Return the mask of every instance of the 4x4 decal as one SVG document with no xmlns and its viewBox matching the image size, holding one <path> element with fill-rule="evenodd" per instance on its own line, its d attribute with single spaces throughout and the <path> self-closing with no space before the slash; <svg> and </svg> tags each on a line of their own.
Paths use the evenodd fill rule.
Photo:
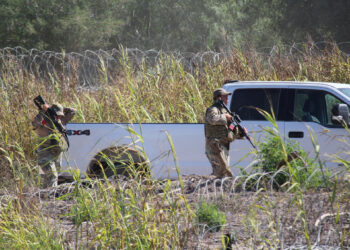
<svg viewBox="0 0 350 250">
<path fill-rule="evenodd" d="M 90 135 L 90 131 L 89 129 L 87 130 L 67 130 L 66 134 L 70 136 L 73 135 L 85 135 L 89 136 Z"/>
</svg>

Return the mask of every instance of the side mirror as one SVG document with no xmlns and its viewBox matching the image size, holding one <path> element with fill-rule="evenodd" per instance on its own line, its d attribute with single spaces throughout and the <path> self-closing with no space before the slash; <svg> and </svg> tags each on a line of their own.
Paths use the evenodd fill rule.
<svg viewBox="0 0 350 250">
<path fill-rule="evenodd" d="M 349 125 L 349 109 L 347 105 L 345 104 L 339 104 L 339 115 L 341 115 L 342 116 L 345 123 L 345 124 Z"/>
<path fill-rule="evenodd" d="M 343 125 L 349 126 L 350 119 L 349 110 L 348 106 L 345 104 L 336 104 L 332 110 L 332 122 L 335 124 Z"/>
</svg>

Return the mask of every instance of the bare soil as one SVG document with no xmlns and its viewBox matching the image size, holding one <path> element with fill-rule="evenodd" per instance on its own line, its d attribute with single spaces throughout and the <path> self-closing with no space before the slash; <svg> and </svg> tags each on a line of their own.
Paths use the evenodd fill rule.
<svg viewBox="0 0 350 250">
<path fill-rule="evenodd" d="M 213 176 L 196 176 L 192 175 L 182 177 L 184 187 L 181 191 L 180 181 L 176 180 L 172 181 L 173 192 L 184 193 L 193 210 L 196 210 L 200 201 L 204 200 L 209 203 L 217 204 L 219 210 L 226 214 L 226 224 L 218 231 L 209 228 L 203 224 L 193 223 L 193 228 L 182 233 L 185 244 L 184 249 L 223 249 L 222 238 L 231 239 L 227 249 L 252 249 L 259 248 L 268 249 L 272 248 L 287 249 L 307 249 L 308 242 L 312 244 L 314 249 L 333 249 L 350 248 L 350 183 L 345 181 L 338 184 L 335 198 L 332 203 L 332 193 L 324 189 L 308 191 L 298 195 L 294 192 L 254 190 L 249 190 L 243 185 L 236 185 L 237 179 L 217 179 Z M 41 210 L 47 217 L 49 223 L 58 230 L 64 232 L 67 238 L 67 247 L 74 248 L 76 243 L 76 228 L 70 217 L 64 215 L 70 212 L 70 208 L 74 203 L 73 199 L 59 200 L 57 198 L 71 191 L 72 185 L 63 184 L 56 188 L 42 190 L 38 189 L 25 190 L 21 198 L 26 204 L 26 208 L 39 205 Z M 89 232 L 91 225 L 88 221 L 82 224 L 81 232 Z M 156 192 L 162 193 L 162 185 L 158 186 Z M 127 181 L 115 178 L 111 181 Z M 0 199 L 9 194 L 0 194 Z"/>
</svg>

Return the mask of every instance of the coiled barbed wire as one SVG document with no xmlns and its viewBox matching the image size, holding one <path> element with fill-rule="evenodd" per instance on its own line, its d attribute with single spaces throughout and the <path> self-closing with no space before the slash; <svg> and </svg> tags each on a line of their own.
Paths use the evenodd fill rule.
<svg viewBox="0 0 350 250">
<path fill-rule="evenodd" d="M 42 206 L 46 214 L 50 214 L 50 217 L 56 221 L 60 220 L 65 212 L 70 210 L 72 206 L 77 203 L 74 200 L 74 191 L 77 187 L 77 183 L 66 183 L 53 188 L 38 190 L 34 192 L 22 193 L 21 198 L 26 200 L 30 200 L 37 198 L 39 202 Z M 336 216 L 336 214 L 329 214 L 327 210 L 322 210 L 321 216 L 318 217 L 315 224 L 316 231 L 312 240 L 312 249 L 343 249 L 334 240 L 339 229 L 335 228 L 336 225 L 327 223 L 327 218 Z M 215 238 L 220 244 L 221 234 L 215 235 L 210 238 L 207 237 L 209 232 L 215 231 L 216 226 L 210 227 L 204 223 L 199 223 L 195 226 L 199 227 L 196 249 L 207 249 Z M 299 235 L 300 243 L 298 240 L 293 243 L 289 242 L 289 244 L 284 243 L 284 239 L 288 234 L 283 232 L 290 230 L 290 225 L 281 222 L 279 226 L 279 241 L 275 243 L 283 249 L 309 249 L 308 246 L 302 243 L 302 235 Z M 240 176 L 240 177 L 210 180 L 200 179 L 198 183 L 197 188 L 202 183 L 207 184 L 197 189 L 192 193 L 200 192 L 199 189 L 208 190 L 208 185 L 212 185 L 222 191 L 222 187 L 227 182 L 232 181 L 236 182 L 242 179 L 241 182 L 245 182 L 254 176 Z M 225 228 L 225 232 L 234 232 L 238 239 L 232 245 L 238 247 L 243 243 L 242 239 L 250 232 L 244 231 L 245 228 L 235 222 L 228 222 L 227 224 L 219 226 Z M 18 194 L 8 194 L 6 195 L 0 195 L 0 207 L 4 206 L 14 200 L 19 199 Z M 122 192 L 130 188 L 127 179 L 112 177 L 108 179 L 113 183 L 113 181 L 122 181 L 119 184 L 120 191 Z M 83 183 L 78 183 L 79 188 L 86 188 L 90 189 L 99 188 L 99 180 L 92 180 L 87 185 Z M 80 228 L 72 224 L 66 229 L 65 234 L 73 234 Z M 85 225 L 90 232 L 95 231 L 92 223 L 85 220 Z M 262 242 L 244 242 L 252 245 L 263 246 Z M 209 201 L 220 197 L 201 197 L 199 200 L 205 199 Z M 60 229 L 59 223 L 54 223 L 55 231 Z M 68 202 L 64 203 L 57 197 L 64 197 Z M 232 190 L 225 190 L 226 195 L 233 191 Z M 215 196 L 224 194 L 215 191 Z M 342 211 L 341 215 L 348 215 L 348 213 Z M 346 217 L 340 219 L 346 222 Z M 263 225 L 261 229 L 266 229 Z M 273 178 L 271 173 L 268 175 Z M 176 192 L 181 192 L 181 189 Z M 177 189 L 175 184 L 175 191 Z M 243 192 L 247 190 L 242 189 Z"/>
<path fill-rule="evenodd" d="M 5 64 L 9 62 L 14 62 L 20 65 L 29 72 L 45 79 L 50 79 L 53 77 L 58 77 L 59 72 L 69 76 L 75 74 L 79 76 L 79 81 L 81 85 L 93 86 L 99 83 L 98 79 L 102 69 L 111 72 L 116 72 L 122 68 L 123 64 L 128 63 L 136 70 L 142 68 L 144 64 L 151 67 L 156 65 L 162 59 L 167 58 L 175 60 L 181 64 L 186 71 L 192 74 L 199 68 L 200 69 L 206 65 L 210 66 L 220 62 L 234 53 L 234 50 L 223 52 L 217 52 L 211 51 L 192 53 L 194 52 L 182 52 L 176 51 L 170 52 L 158 51 L 153 49 L 147 50 L 142 50 L 134 48 L 103 50 L 86 50 L 82 52 L 68 52 L 42 51 L 34 48 L 28 49 L 19 46 L 17 47 L 7 47 L 0 49 L 0 68 Z M 266 59 L 271 68 L 273 64 L 274 59 L 282 56 L 289 59 L 309 55 L 314 55 L 318 53 L 324 53 L 325 48 L 337 47 L 343 57 L 350 57 L 350 54 L 346 53 L 350 51 L 350 42 L 336 43 L 337 44 L 323 41 L 319 42 L 297 43 L 290 45 L 282 45 L 257 49 L 256 53 Z"/>
</svg>

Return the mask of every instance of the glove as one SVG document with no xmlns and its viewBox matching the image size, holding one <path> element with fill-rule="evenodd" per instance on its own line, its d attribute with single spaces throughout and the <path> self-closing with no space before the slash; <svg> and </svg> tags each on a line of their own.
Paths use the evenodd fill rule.
<svg viewBox="0 0 350 250">
<path fill-rule="evenodd" d="M 241 126 L 235 126 L 233 131 L 234 135 L 238 138 L 236 139 L 242 139 L 246 133 L 247 134 L 248 134 L 247 129 Z"/>
</svg>

